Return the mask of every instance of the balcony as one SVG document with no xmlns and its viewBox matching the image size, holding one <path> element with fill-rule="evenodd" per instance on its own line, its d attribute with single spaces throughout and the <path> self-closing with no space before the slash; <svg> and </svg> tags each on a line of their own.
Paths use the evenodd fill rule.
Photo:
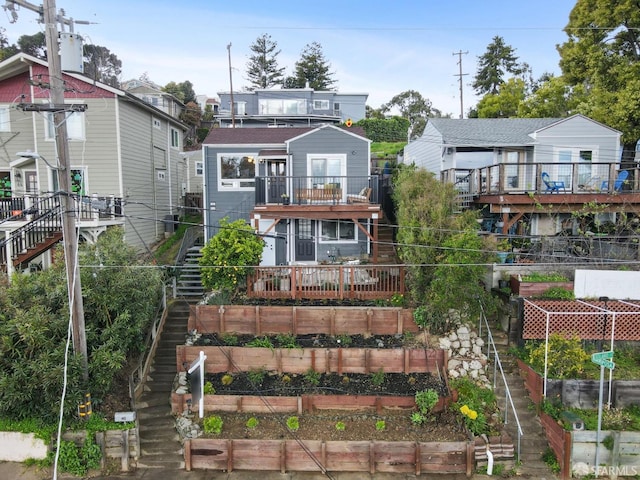
<svg viewBox="0 0 640 480">
<path fill-rule="evenodd" d="M 544 193 L 585 195 L 589 194 L 610 195 L 616 193 L 640 193 L 640 177 L 638 167 L 622 169 L 620 163 L 602 163 L 580 162 L 578 163 L 548 163 L 502 164 L 475 169 L 451 169 L 442 172 L 442 180 L 455 184 L 461 195 L 477 196 L 490 195 Z M 628 172 L 626 179 L 622 182 L 617 182 L 618 176 L 623 170 Z M 548 174 L 548 183 L 543 182 L 543 173 Z"/>
<path fill-rule="evenodd" d="M 318 177 L 304 176 L 262 176 L 256 177 L 255 190 L 255 206 L 262 205 L 361 205 L 379 204 L 381 191 L 378 175 L 371 176 L 322 176 Z"/>
</svg>

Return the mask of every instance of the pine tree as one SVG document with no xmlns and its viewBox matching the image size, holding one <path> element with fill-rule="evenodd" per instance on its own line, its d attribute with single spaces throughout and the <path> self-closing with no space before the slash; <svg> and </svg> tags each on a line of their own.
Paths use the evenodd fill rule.
<svg viewBox="0 0 640 480">
<path fill-rule="evenodd" d="M 479 66 L 474 81 L 472 85 L 478 95 L 483 95 L 489 93 L 494 95 L 498 93 L 501 85 L 506 81 L 505 74 L 520 75 L 523 73 L 523 66 L 518 63 L 518 58 L 515 54 L 515 49 L 509 45 L 506 45 L 503 38 L 499 36 L 495 36 L 487 47 L 487 51 L 482 56 L 478 57 L 479 61 Z"/>
<path fill-rule="evenodd" d="M 251 91 L 258 88 L 268 88 L 277 85 L 282 85 L 284 68 L 278 68 L 277 56 L 282 52 L 277 48 L 277 42 L 273 41 L 269 34 L 263 34 L 249 47 L 253 53 L 249 58 L 246 71 L 250 86 L 246 88 Z"/>
<path fill-rule="evenodd" d="M 328 90 L 337 82 L 332 78 L 334 73 L 330 72 L 331 64 L 325 59 L 321 44 L 314 42 L 305 46 L 300 59 L 295 65 L 295 71 L 294 75 L 296 88 L 305 88 L 307 85 L 314 90 Z"/>
</svg>

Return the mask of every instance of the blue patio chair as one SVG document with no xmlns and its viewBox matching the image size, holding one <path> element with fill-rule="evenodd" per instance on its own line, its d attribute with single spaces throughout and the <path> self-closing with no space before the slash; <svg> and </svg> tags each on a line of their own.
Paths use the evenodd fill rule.
<svg viewBox="0 0 640 480">
<path fill-rule="evenodd" d="M 555 193 L 553 192 L 559 193 L 560 189 L 565 190 L 566 188 L 564 181 L 556 181 L 550 180 L 549 174 L 546 172 L 542 172 L 541 176 L 542 180 L 546 187 L 546 191 L 548 192 Z"/>
<path fill-rule="evenodd" d="M 620 191 L 629 174 L 628 170 L 620 170 L 614 184 L 614 191 Z M 601 190 L 608 190 L 609 184 L 609 180 L 602 181 Z"/>
</svg>

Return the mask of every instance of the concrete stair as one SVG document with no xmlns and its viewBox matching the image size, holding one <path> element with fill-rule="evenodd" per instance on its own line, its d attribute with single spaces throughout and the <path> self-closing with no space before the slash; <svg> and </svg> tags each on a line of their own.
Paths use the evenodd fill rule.
<svg viewBox="0 0 640 480">
<path fill-rule="evenodd" d="M 542 456 L 547 449 L 548 445 L 542 426 L 526 390 L 523 379 L 519 375 L 516 359 L 509 351 L 509 339 L 506 333 L 498 329 L 492 329 L 492 334 L 505 375 L 506 381 L 523 434 L 520 440 L 520 454 L 517 468 L 518 476 L 539 479 L 553 479 L 558 478 L 542 460 Z M 506 391 L 499 369 L 495 392 L 499 408 L 503 411 L 508 408 L 507 421 L 505 428 L 513 440 L 516 453 L 518 437 L 517 424 L 510 406 L 507 402 Z"/>
<path fill-rule="evenodd" d="M 176 345 L 184 344 L 187 331 L 187 323 L 190 311 L 195 306 L 183 300 L 178 300 L 169 306 L 169 313 L 159 341 L 151 368 L 146 380 L 143 394 L 136 404 L 136 408 L 139 425 L 141 455 L 138 461 L 138 469 L 156 469 L 164 471 L 180 471 L 184 469 L 183 451 L 179 436 L 175 428 L 175 422 L 170 405 L 170 397 L 177 371 L 176 362 Z"/>
<path fill-rule="evenodd" d="M 204 293 L 204 289 L 202 285 L 200 271 L 199 260 L 202 256 L 201 251 L 201 246 L 197 245 L 190 248 L 185 255 L 184 263 L 179 268 L 179 273 L 177 281 L 177 296 L 188 301 L 198 301 L 202 299 Z"/>
</svg>

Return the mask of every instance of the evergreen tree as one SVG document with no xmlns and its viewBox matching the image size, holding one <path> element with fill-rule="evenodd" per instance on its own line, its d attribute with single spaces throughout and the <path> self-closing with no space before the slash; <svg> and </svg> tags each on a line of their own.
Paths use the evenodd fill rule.
<svg viewBox="0 0 640 480">
<path fill-rule="evenodd" d="M 505 74 L 521 75 L 527 67 L 518 63 L 518 58 L 515 54 L 515 50 L 510 46 L 505 44 L 504 39 L 499 36 L 495 36 L 489 44 L 485 53 L 479 57 L 479 66 L 474 81 L 472 85 L 478 95 L 491 94 L 497 94 L 501 86 L 505 81 Z"/>
<path fill-rule="evenodd" d="M 47 58 L 46 41 L 44 33 L 40 32 L 33 35 L 23 35 L 19 38 L 17 43 L 20 51 L 40 59 L 46 60 Z"/>
<path fill-rule="evenodd" d="M 179 100 L 186 105 L 187 103 L 196 101 L 196 95 L 193 89 L 193 84 L 188 80 L 184 82 L 178 83 L 174 81 L 169 82 L 162 90 L 167 93 L 171 94 Z"/>
<path fill-rule="evenodd" d="M 122 62 L 116 55 L 112 53 L 105 47 L 90 44 L 83 47 L 84 63 L 84 74 L 93 79 L 111 86 L 117 88 L 119 87 L 119 79 L 122 68 Z"/>
<path fill-rule="evenodd" d="M 322 46 L 316 41 L 306 45 L 299 60 L 295 63 L 295 88 L 305 88 L 307 85 L 314 90 L 329 90 L 337 82 L 333 77 L 334 73 L 330 71 L 330 64 L 325 58 L 322 50 Z"/>
<path fill-rule="evenodd" d="M 273 41 L 269 34 L 263 34 L 249 47 L 253 53 L 249 58 L 247 65 L 247 76 L 251 86 L 246 88 L 250 91 L 261 88 L 263 89 L 278 85 L 282 85 L 284 77 L 283 73 L 285 69 L 278 67 L 277 57 L 281 52 L 277 47 L 277 42 Z"/>
</svg>

